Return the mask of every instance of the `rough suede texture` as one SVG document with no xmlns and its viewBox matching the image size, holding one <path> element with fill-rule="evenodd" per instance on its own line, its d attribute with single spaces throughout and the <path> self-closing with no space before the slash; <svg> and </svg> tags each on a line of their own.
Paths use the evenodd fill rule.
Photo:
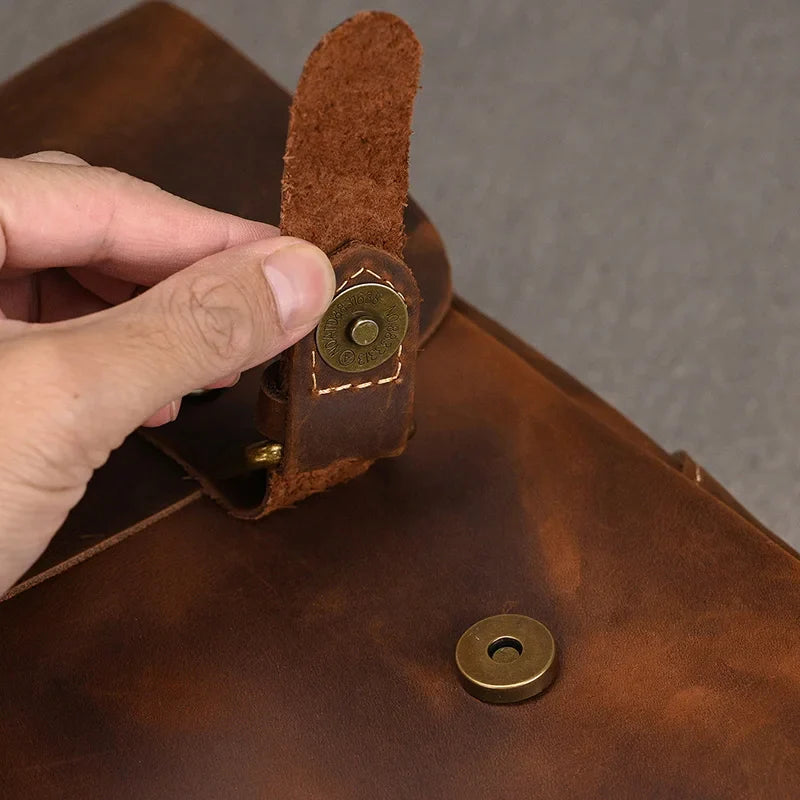
<svg viewBox="0 0 800 800">
<path fill-rule="evenodd" d="M 295 94 L 303 101 L 293 107 L 285 158 L 285 170 L 282 187 L 281 228 L 285 234 L 310 239 L 328 253 L 352 240 L 356 232 L 360 240 L 401 258 L 404 244 L 403 209 L 407 203 L 409 142 L 412 106 L 418 86 L 421 50 L 414 34 L 402 20 L 390 14 L 364 11 L 326 35 L 308 58 Z M 330 75 L 335 75 L 335 85 L 331 84 Z"/>
<path fill-rule="evenodd" d="M 800 160 L 797 156 L 800 6 L 795 0 L 676 2 L 629 0 L 387 0 L 377 6 L 407 19 L 425 48 L 422 90 L 415 103 L 410 185 L 446 239 L 460 294 L 582 380 L 668 448 L 688 450 L 750 509 L 796 547 L 800 547 L 800 403 L 800 239 L 796 234 Z M 322 33 L 368 5 L 362 0 L 174 0 L 242 50 L 281 85 L 295 87 L 305 59 Z M 129 7 L 133 0 L 5 0 L 0 5 L 0 76 L 13 75 L 67 40 Z M 230 109 L 242 128 L 250 130 L 246 112 Z"/>
<path fill-rule="evenodd" d="M 61 149 L 141 177 L 199 203 L 255 219 L 276 223 L 280 214 L 280 186 L 289 120 L 289 95 L 194 19 L 162 4 L 150 4 L 61 49 L 0 88 L 0 104 L 7 112 L 7 123 L 0 132 L 0 153 L 9 157 L 40 149 Z M 199 401 L 187 398 L 177 422 L 144 434 L 200 481 L 207 492 L 240 515 L 251 516 L 264 512 L 267 491 L 264 474 L 246 476 L 242 454 L 245 447 L 263 438 L 255 424 L 254 411 L 260 391 L 256 374 L 244 377 L 238 390 L 249 392 L 251 408 L 229 407 L 230 392 Z M 394 150 L 394 210 L 384 217 L 408 233 L 403 257 L 425 299 L 418 309 L 421 342 L 427 339 L 441 322 L 451 301 L 450 268 L 437 231 L 413 200 L 403 209 L 407 181 L 407 148 Z M 114 518 L 98 519 L 95 513 L 89 539 L 66 528 L 56 538 L 65 558 L 84 549 L 90 542 L 121 530 Z M 414 41 L 412 31 L 389 15 L 360 15 L 395 31 L 397 36 Z M 410 102 L 403 112 L 379 125 L 375 114 L 368 123 L 384 128 L 390 123 L 398 127 L 400 137 L 409 138 Z M 373 230 L 354 213 L 350 219 L 352 235 L 366 241 Z M 337 29 L 345 49 L 360 23 L 356 20 Z M 134 507 L 133 514 L 149 515 L 161 508 L 153 491 L 153 501 Z M 315 477 L 296 481 L 297 487 L 322 485 L 315 467 Z M 404 62 L 404 69 L 416 76 L 419 66 L 418 59 Z M 363 471 L 367 466 L 350 459 L 347 474 Z M 367 134 L 354 128 L 364 120 L 358 119 L 348 128 L 359 141 Z M 294 497 L 287 484 L 272 499 Z M 361 48 L 361 58 L 387 57 Z M 394 55 L 401 57 L 415 48 L 407 44 Z M 220 431 L 218 438 L 205 435 L 208 427 Z M 385 106 L 384 113 L 397 115 L 397 107 Z M 355 148 L 352 157 L 364 161 L 361 149 Z M 52 565 L 45 558 L 36 573 Z M 395 57 L 395 77 L 403 71 Z M 91 497 L 81 507 L 91 507 Z"/>
</svg>

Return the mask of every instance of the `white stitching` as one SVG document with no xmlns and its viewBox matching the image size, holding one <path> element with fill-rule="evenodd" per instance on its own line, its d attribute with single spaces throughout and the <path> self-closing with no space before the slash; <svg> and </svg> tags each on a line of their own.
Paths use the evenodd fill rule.
<svg viewBox="0 0 800 800">
<path fill-rule="evenodd" d="M 397 353 L 397 369 L 393 376 L 357 384 L 350 383 L 319 389 L 316 372 L 316 350 L 312 346 L 312 380 L 313 394 L 323 395 L 351 389 L 358 390 L 370 387 L 374 385 L 384 385 L 398 380 L 402 369 L 402 357 L 403 349 L 401 344 Z M 389 280 L 368 269 L 362 267 L 343 282 L 337 289 L 338 294 L 348 283 L 366 271 L 366 272 L 390 286 L 402 299 L 405 304 L 405 298 L 401 292 L 397 290 Z"/>
<path fill-rule="evenodd" d="M 370 387 L 374 385 L 382 385 L 393 382 L 398 380 L 402 369 L 402 344 L 398 350 L 397 357 L 398 363 L 394 375 L 384 378 L 355 385 L 351 383 L 329 387 L 324 389 L 318 389 L 316 376 L 315 372 L 312 372 L 312 380 L 314 393 L 318 395 L 323 395 L 350 389 L 358 390 Z M 312 369 L 316 369 L 316 356 L 312 349 Z"/>
<path fill-rule="evenodd" d="M 366 270 L 363 266 L 356 272 L 344 281 L 337 289 L 337 293 L 341 291 L 347 284 L 349 282 L 360 275 Z M 375 275 L 371 270 L 367 270 L 372 274 Z M 376 275 L 379 279 L 381 277 Z"/>
<path fill-rule="evenodd" d="M 385 283 L 391 288 L 406 302 L 403 293 L 399 291 L 389 279 L 383 277 L 372 270 L 362 267 L 352 275 L 344 281 L 342 283 L 337 289 L 337 293 L 341 291 L 349 282 L 365 272 L 366 272 L 379 280 Z"/>
<path fill-rule="evenodd" d="M 405 298 L 403 294 L 396 288 L 390 280 L 379 275 L 371 270 L 367 269 L 366 272 L 372 275 L 376 278 L 383 281 L 395 291 L 403 300 L 405 303 Z"/>
</svg>

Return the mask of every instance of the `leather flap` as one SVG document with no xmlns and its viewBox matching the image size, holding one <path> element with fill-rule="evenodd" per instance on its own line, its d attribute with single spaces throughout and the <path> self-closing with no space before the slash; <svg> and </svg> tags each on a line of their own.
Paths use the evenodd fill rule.
<svg viewBox="0 0 800 800">
<path fill-rule="evenodd" d="M 40 149 L 73 152 L 94 164 L 118 168 L 201 204 L 249 218 L 276 223 L 280 214 L 281 184 L 291 96 L 221 38 L 185 12 L 163 2 L 150 1 L 61 48 L 0 87 L 0 106 L 4 122 L 0 130 L 0 156 L 17 157 Z M 246 446 L 263 438 L 254 421 L 261 370 L 254 370 L 230 393 L 185 403 L 179 421 L 159 431 L 159 447 L 170 453 L 215 497 L 243 510 L 258 507 L 265 494 L 265 475 L 242 476 L 241 456 Z M 448 310 L 451 298 L 450 268 L 439 233 L 412 199 L 403 214 L 407 238 L 403 255 L 420 289 L 420 342 L 431 336 Z M 76 533 L 69 523 L 57 536 L 57 548 L 65 559 L 121 530 L 115 513 L 104 520 L 93 517 L 91 529 Z M 169 504 L 156 496 L 127 513 L 145 518 Z M 90 508 L 103 482 L 102 474 L 93 481 L 81 508 Z M 169 501 L 195 490 L 191 482 L 184 482 L 184 490 L 171 493 Z M 123 451 L 136 450 L 135 459 L 142 458 L 135 444 L 127 444 Z M 27 577 L 42 571 L 35 566 Z M 126 460 L 121 453 L 114 463 Z"/>
</svg>

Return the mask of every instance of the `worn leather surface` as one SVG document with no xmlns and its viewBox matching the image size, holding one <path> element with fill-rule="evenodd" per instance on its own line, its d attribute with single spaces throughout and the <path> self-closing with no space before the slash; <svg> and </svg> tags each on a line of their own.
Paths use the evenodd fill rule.
<svg viewBox="0 0 800 800">
<path fill-rule="evenodd" d="M 93 476 L 91 488 L 72 511 L 43 554 L 19 581 L 23 582 L 70 559 L 79 551 L 95 547 L 111 533 L 127 529 L 149 515 L 148 510 L 155 512 L 176 502 L 196 491 L 196 485 L 186 479 L 185 472 L 175 463 L 156 457 L 152 447 L 138 437 L 131 437 L 124 447 L 113 452 L 105 466 Z M 148 474 L 148 480 L 144 481 L 132 478 L 138 474 Z M 111 497 L 115 498 L 113 503 L 108 502 Z"/>
<path fill-rule="evenodd" d="M 91 163 L 115 167 L 202 204 L 251 218 L 275 223 L 279 218 L 284 155 L 289 117 L 289 95 L 240 54 L 190 16 L 165 3 L 146 3 L 44 59 L 0 87 L 0 155 L 14 157 L 38 150 L 55 149 L 76 153 Z M 160 446 L 182 461 L 212 496 L 243 513 L 262 507 L 266 491 L 264 473 L 243 477 L 243 448 L 263 438 L 254 421 L 260 369 L 244 378 L 236 391 L 251 391 L 249 405 L 233 415 L 225 397 L 185 402 L 178 422 L 154 433 Z M 425 301 L 420 305 L 420 343 L 428 339 L 450 306 L 450 268 L 438 232 L 412 198 L 403 213 L 407 238 L 404 256 Z M 95 515 L 91 529 L 76 533 L 70 523 L 57 535 L 58 548 L 65 560 L 130 523 L 114 514 Z M 134 516 L 147 517 L 173 502 L 172 496 L 159 499 L 149 492 L 153 499 L 135 504 Z M 109 466 L 91 486 L 82 507 L 96 508 L 107 494 L 99 488 Z M 147 451 L 127 442 L 117 460 L 141 458 Z M 51 552 L 31 570 L 29 577 L 53 566 Z M 191 481 L 183 481 L 183 497 L 195 490 Z M 209 426 L 221 434 L 213 440 L 203 434 Z"/>
<path fill-rule="evenodd" d="M 40 149 L 60 149 L 78 154 L 91 163 L 114 167 L 155 183 L 172 192 L 217 209 L 276 224 L 280 215 L 280 193 L 290 96 L 238 52 L 189 15 L 165 3 L 151 1 L 62 48 L 0 87 L 3 124 L 0 130 L 0 154 L 13 158 Z M 406 245 L 404 255 L 425 300 L 421 313 L 421 338 L 426 341 L 449 306 L 451 291 L 449 267 L 441 240 L 432 224 L 412 198 L 405 212 Z"/>
<path fill-rule="evenodd" d="M 256 522 L 234 519 L 209 499 L 195 499 L 84 561 L 0 603 L 0 764 L 3 798 L 373 798 L 493 797 L 636 798 L 794 798 L 800 777 L 800 561 L 667 454 L 562 370 L 459 302 L 419 356 L 416 435 L 401 458 L 382 461 L 358 479 Z M 452 651 L 460 634 L 474 621 L 505 610 L 528 614 L 548 624 L 560 649 L 561 674 L 549 691 L 534 701 L 505 707 L 483 705 L 465 693 L 457 680 Z M 191 408 L 188 432 L 221 451 L 230 446 L 229 429 L 254 395 L 244 384 Z M 152 476 L 131 458 L 122 485 L 149 481 Z M 159 17 L 178 27 L 176 12 L 152 7 L 125 22 Z M 214 194 L 215 175 L 196 173 L 195 180 L 209 197 Z M 93 497 L 112 517 L 118 492 Z M 174 171 L 198 169 L 192 157 L 182 166 Z"/>
<path fill-rule="evenodd" d="M 408 326 L 398 352 L 387 362 L 355 374 L 332 369 L 320 356 L 313 331 L 284 355 L 275 391 L 265 391 L 259 399 L 259 427 L 268 437 L 280 413 L 285 424 L 276 439 L 284 446 L 281 462 L 269 477 L 267 497 L 257 513 L 268 513 L 361 474 L 378 459 L 401 454 L 413 428 L 414 375 L 420 328 L 420 293 L 412 273 L 402 260 L 406 236 L 402 218 L 408 195 L 408 162 L 413 102 L 419 82 L 421 48 L 410 27 L 398 17 L 384 12 L 361 12 L 326 34 L 308 57 L 291 106 L 281 191 L 281 232 L 308 239 L 331 255 L 339 292 L 370 283 L 379 283 L 398 293 L 408 315 Z"/>
<path fill-rule="evenodd" d="M 795 797 L 800 774 L 800 591 L 800 563 L 735 513 L 662 460 L 597 420 L 517 354 L 459 312 L 452 312 L 418 364 L 418 432 L 402 458 L 380 462 L 361 478 L 257 522 L 233 520 L 211 501 L 198 501 L 82 564 L 0 605 L 0 676 L 0 743 L 8 798 L 257 798 L 469 798 L 508 797 L 687 798 Z M 546 695 L 518 706 L 494 707 L 477 702 L 460 688 L 453 661 L 455 642 L 470 623 L 503 610 L 530 614 L 550 626 L 561 653 L 561 674 Z"/>
<path fill-rule="evenodd" d="M 359 475 L 379 458 L 398 456 L 403 452 L 414 425 L 415 372 L 419 334 L 420 295 L 411 272 L 399 259 L 383 251 L 360 244 L 352 244 L 335 254 L 332 261 L 340 287 L 345 290 L 372 284 L 387 285 L 400 294 L 408 314 L 407 330 L 397 353 L 382 364 L 360 373 L 344 373 L 331 367 L 321 358 L 313 334 L 294 345 L 288 358 L 286 382 L 287 405 L 283 460 L 270 481 L 267 511 L 272 511 Z"/>
</svg>

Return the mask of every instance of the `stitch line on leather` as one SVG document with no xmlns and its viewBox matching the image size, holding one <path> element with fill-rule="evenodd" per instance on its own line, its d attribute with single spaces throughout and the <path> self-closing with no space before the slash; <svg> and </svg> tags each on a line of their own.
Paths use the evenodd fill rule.
<svg viewBox="0 0 800 800">
<path fill-rule="evenodd" d="M 370 269 L 362 267 L 348 278 L 344 280 L 342 284 L 337 288 L 336 293 L 340 292 L 349 282 L 365 272 L 388 285 L 391 288 L 400 296 L 404 303 L 406 302 L 405 298 L 402 292 L 397 289 L 389 279 L 381 276 Z"/>
<path fill-rule="evenodd" d="M 376 380 L 365 382 L 358 384 L 349 383 L 322 389 L 318 388 L 316 372 L 316 352 L 312 349 L 312 384 L 314 393 L 318 395 L 322 395 L 351 389 L 358 390 L 370 387 L 376 385 L 384 385 L 398 380 L 402 369 L 402 345 L 399 346 L 397 358 L 397 368 L 394 374 L 391 376 Z"/>
<path fill-rule="evenodd" d="M 358 384 L 350 383 L 319 389 L 316 370 L 317 366 L 316 351 L 312 348 L 311 354 L 312 360 L 312 392 L 317 395 L 324 395 L 347 390 L 359 390 L 379 385 L 384 385 L 398 380 L 402 370 L 402 360 L 403 348 L 401 343 L 397 355 L 397 367 L 395 373 L 391 376 Z M 361 267 L 342 283 L 336 290 L 337 294 L 352 280 L 365 273 L 369 274 L 387 285 L 400 296 L 403 301 L 407 306 L 407 302 L 402 292 L 397 289 L 390 280 L 365 267 Z"/>
</svg>

